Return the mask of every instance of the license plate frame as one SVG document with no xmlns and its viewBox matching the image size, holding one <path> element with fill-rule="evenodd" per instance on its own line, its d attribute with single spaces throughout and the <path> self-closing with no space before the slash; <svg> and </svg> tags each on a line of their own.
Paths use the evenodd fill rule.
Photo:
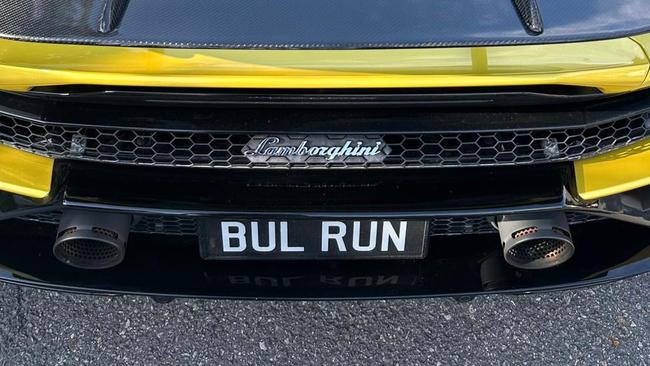
<svg viewBox="0 0 650 366">
<path fill-rule="evenodd" d="M 376 259 L 421 259 L 427 256 L 429 241 L 429 221 L 414 219 L 331 219 L 311 219 L 206 218 L 199 221 L 199 244 L 201 257 L 206 260 L 327 260 Z M 270 233 L 274 233 L 275 241 L 270 240 Z M 242 240 L 246 246 L 242 251 Z M 223 244 L 228 239 L 228 245 Z"/>
</svg>

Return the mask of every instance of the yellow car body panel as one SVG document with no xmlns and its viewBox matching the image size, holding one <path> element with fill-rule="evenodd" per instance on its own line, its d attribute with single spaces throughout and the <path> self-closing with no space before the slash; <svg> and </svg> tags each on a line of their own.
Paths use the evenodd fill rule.
<svg viewBox="0 0 650 366">
<path fill-rule="evenodd" d="M 644 87 L 649 68 L 648 58 L 640 42 L 629 38 L 578 43 L 464 48 L 354 50 L 249 50 L 171 49 L 35 43 L 0 39 L 0 90 L 25 91 L 37 86 L 70 85 L 99 85 L 157 87 L 264 88 L 372 88 L 463 87 L 544 85 L 565 85 L 597 88 L 606 93 L 617 93 L 635 90 Z"/>
<path fill-rule="evenodd" d="M 650 185 L 650 138 L 626 147 L 589 159 L 581 160 L 574 163 L 578 195 L 585 200 L 591 200 L 624 192 Z"/>
<path fill-rule="evenodd" d="M 25 91 L 42 86 L 79 85 L 101 85 L 155 87 L 267 88 L 373 88 L 462 87 L 544 85 L 566 85 L 598 88 L 605 93 L 629 92 L 650 86 L 649 63 L 650 34 L 634 37 L 581 43 L 461 48 L 361 50 L 239 50 L 171 49 L 53 44 L 0 40 L 0 90 Z M 621 150 L 575 163 L 578 192 L 582 199 L 593 199 L 650 184 L 650 141 L 646 140 Z M 0 189 L 40 199 L 49 193 L 53 161 L 7 147 L 0 147 Z"/>
<path fill-rule="evenodd" d="M 0 145 L 0 190 L 17 194 L 33 198 L 44 198 L 49 195 L 52 180 L 54 160 L 18 150 L 7 146 Z"/>
</svg>

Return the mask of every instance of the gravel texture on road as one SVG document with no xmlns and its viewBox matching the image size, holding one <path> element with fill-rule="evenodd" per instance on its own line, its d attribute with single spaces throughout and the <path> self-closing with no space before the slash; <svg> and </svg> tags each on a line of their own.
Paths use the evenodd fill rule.
<svg viewBox="0 0 650 366">
<path fill-rule="evenodd" d="M 414 364 L 563 365 L 650 365 L 650 274 L 612 284 L 580 290 L 518 296 L 486 296 L 463 304 L 450 299 L 326 302 L 220 301 L 178 299 L 168 304 L 159 304 L 145 297 L 98 297 L 66 294 L 23 288 L 11 285 L 0 285 L 0 364 L 13 365 L 76 364 L 115 365 L 203 364 L 207 365 L 256 364 L 304 365 L 311 364 L 410 365 Z"/>
</svg>

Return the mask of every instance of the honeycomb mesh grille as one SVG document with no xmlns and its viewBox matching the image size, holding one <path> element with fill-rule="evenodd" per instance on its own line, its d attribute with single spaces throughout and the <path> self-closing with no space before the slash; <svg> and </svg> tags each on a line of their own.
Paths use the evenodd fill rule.
<svg viewBox="0 0 650 366">
<path fill-rule="evenodd" d="M 369 162 L 359 158 L 335 162 L 320 160 L 305 162 L 276 159 L 264 162 L 251 162 L 241 151 L 254 135 L 243 134 L 223 134 L 204 132 L 181 132 L 74 127 L 60 126 L 0 115 L 0 142 L 24 150 L 50 157 L 119 163 L 164 166 L 230 168 L 391 168 L 516 165 L 580 159 L 624 146 L 650 135 L 649 114 L 643 114 L 591 127 L 536 130 L 527 130 L 417 134 L 390 134 L 371 136 L 383 140 L 391 150 L 382 162 Z"/>
<path fill-rule="evenodd" d="M 496 229 L 491 222 L 491 218 L 483 217 L 439 217 L 431 220 L 430 225 L 429 232 L 431 236 L 444 236 L 497 233 Z M 144 216 L 135 222 L 132 226 L 131 231 L 138 233 L 176 235 L 198 235 L 198 224 L 196 219 L 189 217 L 167 216 Z M 62 214 L 58 210 L 49 212 L 20 217 L 20 219 L 52 224 L 58 224 Z M 570 224 L 574 225 L 603 219 L 600 217 L 574 212 L 567 212 L 567 218 Z"/>
<path fill-rule="evenodd" d="M 430 234 L 434 236 L 443 235 L 460 235 L 497 233 L 498 231 L 491 221 L 491 217 L 440 217 L 432 220 L 430 224 Z M 577 212 L 566 212 L 568 222 L 572 225 L 585 223 L 604 219 L 602 217 L 585 214 Z"/>
<path fill-rule="evenodd" d="M 141 218 L 138 222 L 134 224 L 133 231 L 143 233 L 157 233 L 179 235 L 189 234 L 187 235 L 197 234 L 197 223 L 195 219 L 172 216 L 146 216 Z"/>
<path fill-rule="evenodd" d="M 194 218 L 190 218 L 174 216 L 155 216 L 143 216 L 134 221 L 131 228 L 131 232 L 144 233 L 149 233 L 156 234 L 156 233 L 172 235 L 193 235 L 197 233 L 197 222 Z M 20 217 L 20 219 L 58 225 L 62 214 L 60 211 L 51 211 L 47 212 Z"/>
</svg>

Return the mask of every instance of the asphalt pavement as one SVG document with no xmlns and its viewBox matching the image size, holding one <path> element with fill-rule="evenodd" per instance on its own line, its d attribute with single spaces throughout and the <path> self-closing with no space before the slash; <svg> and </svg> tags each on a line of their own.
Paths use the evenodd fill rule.
<svg viewBox="0 0 650 366">
<path fill-rule="evenodd" d="M 480 297 L 464 304 L 448 299 L 330 302 L 217 301 L 201 300 L 177 300 L 168 304 L 159 304 L 146 297 L 100 297 L 66 294 L 23 288 L 11 285 L 0 285 L 0 365 L 88 364 L 99 365 L 158 365 L 162 364 L 247 365 L 281 364 L 288 365 L 326 364 L 331 365 L 456 365 L 650 365 L 650 274 L 615 283 L 586 289 L 533 295 Z"/>
</svg>

